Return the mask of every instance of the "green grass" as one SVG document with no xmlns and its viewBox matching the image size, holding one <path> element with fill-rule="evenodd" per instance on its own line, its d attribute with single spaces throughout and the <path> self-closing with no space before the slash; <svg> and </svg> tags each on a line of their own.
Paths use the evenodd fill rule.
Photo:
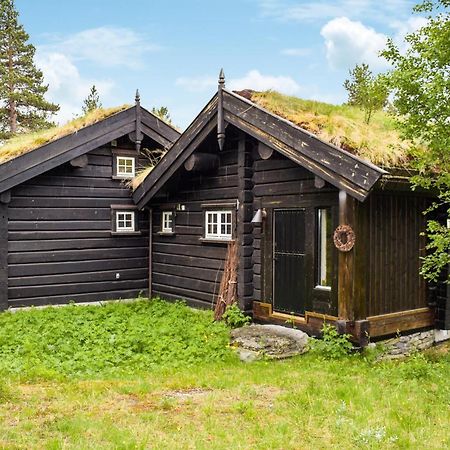
<svg viewBox="0 0 450 450">
<path fill-rule="evenodd" d="M 386 112 L 380 111 L 375 112 L 369 124 L 364 122 L 364 111 L 359 108 L 347 105 L 334 105 L 285 95 L 272 91 L 252 92 L 251 100 L 266 109 L 288 120 L 322 139 L 370 161 L 375 164 L 387 167 L 404 167 L 410 160 L 407 143 L 401 140 L 395 126 L 393 119 Z"/>
<path fill-rule="evenodd" d="M 75 133 L 83 128 L 94 124 L 130 107 L 129 105 L 122 105 L 122 106 L 111 108 L 104 108 L 96 109 L 83 116 L 78 117 L 70 121 L 63 125 L 24 134 L 20 134 L 6 141 L 0 148 L 0 164 L 1 164 L 34 150 L 44 145 L 57 140 L 65 136 Z"/>
<path fill-rule="evenodd" d="M 261 361 L 245 365 L 231 356 L 226 346 L 229 331 L 221 325 L 211 325 L 211 312 L 192 311 L 183 305 L 141 301 L 135 304 L 117 304 L 100 307 L 73 306 L 43 310 L 35 310 L 0 315 L 1 342 L 0 423 L 0 448 L 94 449 L 188 448 L 241 449 L 347 449 L 358 448 L 385 449 L 394 448 L 441 449 L 450 447 L 449 411 L 450 391 L 448 380 L 450 358 L 447 346 L 428 355 L 414 357 L 402 362 L 373 363 L 370 359 L 358 356 L 329 361 L 311 353 L 285 361 Z M 145 351 L 139 352 L 149 363 L 138 362 L 125 351 L 136 340 L 145 343 Z M 76 374 L 62 361 L 85 352 L 90 357 L 76 364 Z M 55 340 L 62 353 L 51 357 L 46 346 Z M 120 366 L 115 370 L 106 362 L 113 353 Z M 26 366 L 27 359 L 41 367 L 39 375 Z M 26 368 L 19 372 L 13 358 L 19 359 Z M 108 335 L 121 338 L 109 344 Z M 14 343 L 6 343 L 6 334 Z M 101 347 L 95 353 L 94 345 Z"/>
</svg>

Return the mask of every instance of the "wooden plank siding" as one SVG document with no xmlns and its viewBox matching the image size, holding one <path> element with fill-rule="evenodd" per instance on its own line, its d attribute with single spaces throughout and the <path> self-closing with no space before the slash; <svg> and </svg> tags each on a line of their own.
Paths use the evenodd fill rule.
<svg viewBox="0 0 450 450">
<path fill-rule="evenodd" d="M 357 236 L 357 240 L 365 240 L 365 249 L 364 254 L 360 254 L 355 264 L 364 277 L 366 303 L 365 308 L 356 319 L 417 309 L 427 307 L 427 287 L 423 278 L 419 276 L 420 262 L 420 257 L 424 255 L 425 247 L 425 238 L 419 235 L 425 228 L 425 218 L 422 213 L 427 207 L 427 198 L 405 193 L 396 193 L 392 192 L 382 193 L 373 193 L 365 203 L 359 205 L 358 219 L 365 224 L 358 229 L 366 231 L 363 235 Z"/>
<path fill-rule="evenodd" d="M 112 148 L 108 145 L 93 150 L 88 153 L 88 164 L 81 168 L 74 168 L 68 162 L 11 189 L 11 200 L 8 206 L 8 303 L 10 307 L 62 303 L 72 301 L 93 301 L 135 297 L 148 288 L 148 211 L 139 212 L 139 235 L 111 235 L 111 205 L 122 205 L 133 206 L 130 189 L 120 180 L 112 179 Z M 147 163 L 142 156 L 138 162 L 138 166 Z"/>
<path fill-rule="evenodd" d="M 307 295 L 308 299 L 307 310 L 325 314 L 337 314 L 337 267 L 334 263 L 332 287 L 331 292 L 315 289 L 316 243 L 315 210 L 319 207 L 332 207 L 334 220 L 337 224 L 338 190 L 329 184 L 320 189 L 314 186 L 314 174 L 282 155 L 275 151 L 269 159 L 262 159 L 255 149 L 253 155 L 253 172 L 254 213 L 260 207 L 265 208 L 267 215 L 263 225 L 254 226 L 253 237 L 253 262 L 254 300 L 265 303 L 272 303 L 272 280 L 273 276 L 272 269 L 272 223 L 273 210 L 279 208 L 307 208 L 308 223 L 313 223 L 312 227 L 308 229 L 306 242 L 307 264 L 307 278 L 306 283 L 308 291 Z M 333 257 L 336 264 L 337 252 Z"/>
</svg>

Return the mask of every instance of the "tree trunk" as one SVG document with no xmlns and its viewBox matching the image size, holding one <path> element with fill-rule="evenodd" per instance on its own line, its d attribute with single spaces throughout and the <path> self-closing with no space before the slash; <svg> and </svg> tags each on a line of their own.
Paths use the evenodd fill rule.
<svg viewBox="0 0 450 450">
<path fill-rule="evenodd" d="M 14 85 L 12 81 L 13 65 L 13 56 L 11 51 L 9 51 L 8 58 L 8 68 L 10 80 L 9 87 L 9 91 L 10 97 L 8 102 L 9 106 L 9 127 L 11 134 L 15 134 L 17 130 L 17 118 L 16 101 L 11 98 L 14 93 Z"/>
</svg>

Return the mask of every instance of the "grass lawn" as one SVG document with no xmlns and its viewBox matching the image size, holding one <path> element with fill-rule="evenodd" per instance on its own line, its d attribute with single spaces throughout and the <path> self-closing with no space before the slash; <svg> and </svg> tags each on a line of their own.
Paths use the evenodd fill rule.
<svg viewBox="0 0 450 450">
<path fill-rule="evenodd" d="M 424 357 L 420 355 L 401 362 L 374 363 L 369 357 L 353 356 L 338 360 L 326 360 L 317 351 L 286 361 L 261 361 L 249 364 L 238 362 L 227 345 L 229 330 L 223 324 L 213 324 L 209 312 L 191 310 L 181 304 L 170 304 L 159 301 L 140 301 L 132 304 L 117 303 L 104 306 L 73 306 L 0 314 L 0 448 L 125 448 L 214 448 L 307 449 L 394 448 L 441 449 L 450 447 L 450 355 L 448 346 L 435 349 Z"/>
</svg>

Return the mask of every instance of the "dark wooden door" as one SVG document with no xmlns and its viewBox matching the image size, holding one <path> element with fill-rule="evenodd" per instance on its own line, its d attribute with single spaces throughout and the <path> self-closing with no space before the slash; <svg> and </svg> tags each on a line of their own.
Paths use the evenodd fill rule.
<svg viewBox="0 0 450 450">
<path fill-rule="evenodd" d="M 275 310 L 289 313 L 304 314 L 305 310 L 307 292 L 306 287 L 305 253 L 305 209 L 281 209 L 274 210 L 273 227 L 273 305 Z"/>
</svg>

